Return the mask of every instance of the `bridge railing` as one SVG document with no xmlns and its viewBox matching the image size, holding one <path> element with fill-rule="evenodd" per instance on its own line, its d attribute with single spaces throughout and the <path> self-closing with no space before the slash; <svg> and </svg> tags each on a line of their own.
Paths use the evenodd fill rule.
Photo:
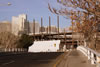
<svg viewBox="0 0 100 67">
<path fill-rule="evenodd" d="M 2 48 L 4 49 L 0 49 L 0 52 L 27 52 L 27 49 L 23 48 Z"/>
<path fill-rule="evenodd" d="M 91 62 L 91 64 L 96 64 L 97 67 L 100 67 L 100 53 L 97 52 L 87 47 L 83 46 L 79 46 L 78 45 L 77 50 L 81 51 L 84 55 L 88 57 L 88 60 L 92 61 Z"/>
</svg>

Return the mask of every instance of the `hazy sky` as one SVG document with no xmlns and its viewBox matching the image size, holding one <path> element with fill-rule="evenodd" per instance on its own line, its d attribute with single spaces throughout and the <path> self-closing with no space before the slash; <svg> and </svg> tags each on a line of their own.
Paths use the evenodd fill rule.
<svg viewBox="0 0 100 67">
<path fill-rule="evenodd" d="M 37 19 L 35 20 L 38 21 L 40 24 L 40 20 L 42 16 L 43 18 L 43 25 L 46 26 L 48 25 L 48 20 L 49 22 L 48 17 L 51 16 L 51 23 L 52 25 L 56 25 L 57 23 L 57 18 L 56 20 L 57 16 L 56 18 L 57 15 L 51 13 L 48 8 L 48 1 L 52 6 L 57 7 L 59 7 L 57 3 L 56 4 L 56 0 L 0 0 L 0 21 L 7 20 L 11 21 L 13 15 L 14 16 L 18 16 L 20 14 L 27 14 L 28 18 L 28 20 L 32 22 L 33 19 Z M 60 27 L 66 27 L 70 25 L 70 20 L 63 18 L 65 17 L 60 16 Z M 5 5 L 9 2 L 13 5 L 9 6 Z"/>
</svg>

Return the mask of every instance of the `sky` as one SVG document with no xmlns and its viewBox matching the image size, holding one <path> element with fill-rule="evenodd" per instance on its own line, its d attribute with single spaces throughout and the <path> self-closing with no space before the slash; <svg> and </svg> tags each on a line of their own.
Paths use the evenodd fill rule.
<svg viewBox="0 0 100 67">
<path fill-rule="evenodd" d="M 18 16 L 20 14 L 27 14 L 28 19 L 31 23 L 33 20 L 34 19 L 40 23 L 41 19 L 42 16 L 43 18 L 43 24 L 44 26 L 48 26 L 49 22 L 49 15 L 51 18 L 51 25 L 53 25 L 57 26 L 57 15 L 50 12 L 48 8 L 48 3 L 51 3 L 49 4 L 56 8 L 60 7 L 58 3 L 56 3 L 56 0 L 0 0 L 0 21 L 5 21 L 6 20 L 11 21 L 12 20 L 12 16 Z M 64 16 L 59 16 L 60 20 L 60 27 L 62 28 L 67 27 L 71 25 L 70 20 L 63 17 Z M 7 3 L 11 3 L 13 5 L 8 6 L 7 7 Z"/>
</svg>

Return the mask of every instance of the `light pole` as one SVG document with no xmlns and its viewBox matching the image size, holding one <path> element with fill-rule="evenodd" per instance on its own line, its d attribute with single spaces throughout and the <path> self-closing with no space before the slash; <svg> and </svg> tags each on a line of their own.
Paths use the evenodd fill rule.
<svg viewBox="0 0 100 67">
<path fill-rule="evenodd" d="M 59 15 L 57 15 L 57 27 L 58 39 L 59 41 Z"/>
<path fill-rule="evenodd" d="M 72 47 L 74 43 L 73 42 L 73 11 L 72 14 L 72 22 L 71 20 L 72 26 Z"/>
<path fill-rule="evenodd" d="M 49 15 L 49 34 L 51 34 L 51 17 Z"/>
<path fill-rule="evenodd" d="M 35 42 L 35 19 L 33 19 L 33 30 L 34 40 Z"/>
</svg>

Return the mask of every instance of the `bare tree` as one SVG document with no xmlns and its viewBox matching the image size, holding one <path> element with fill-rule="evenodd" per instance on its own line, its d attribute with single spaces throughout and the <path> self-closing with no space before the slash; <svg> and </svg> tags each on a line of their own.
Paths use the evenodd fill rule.
<svg viewBox="0 0 100 67">
<path fill-rule="evenodd" d="M 0 35 L 0 48 L 16 48 L 17 46 L 17 41 L 19 38 L 11 33 L 9 32 L 1 32 Z"/>
<path fill-rule="evenodd" d="M 100 0 L 57 0 L 58 3 L 64 6 L 65 7 L 63 7 L 60 9 L 53 8 L 49 3 L 48 6 L 48 7 L 51 12 L 56 14 L 63 15 L 65 17 L 67 17 L 73 20 L 72 23 L 73 24 L 74 22 L 74 31 L 76 31 L 82 33 L 83 33 L 84 37 L 85 40 L 90 42 L 90 41 L 94 40 L 94 41 L 96 40 L 92 37 L 96 34 L 97 28 L 98 23 L 99 25 L 100 19 Z M 68 9 L 69 8 L 71 9 Z"/>
</svg>

